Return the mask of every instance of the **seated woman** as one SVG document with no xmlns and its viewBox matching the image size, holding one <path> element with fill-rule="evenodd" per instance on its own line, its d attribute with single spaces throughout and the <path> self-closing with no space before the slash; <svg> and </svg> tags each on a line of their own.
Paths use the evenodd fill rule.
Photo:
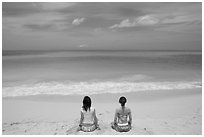
<svg viewBox="0 0 204 137">
<path fill-rule="evenodd" d="M 125 107 L 125 105 L 126 101 L 127 101 L 125 97 L 120 97 L 119 102 L 121 105 L 121 107 L 117 109 L 116 110 L 115 114 L 114 121 L 115 122 L 111 123 L 111 127 L 117 131 L 120 132 L 126 132 L 130 131 L 132 122 L 131 110 L 129 108 Z"/>
<path fill-rule="evenodd" d="M 98 121 L 96 115 L 95 110 L 92 106 L 91 108 L 91 98 L 87 96 L 85 96 L 83 100 L 83 105 L 81 109 L 81 117 L 78 130 L 79 131 L 81 130 L 85 132 L 89 132 L 93 131 L 98 128 L 99 129 L 100 129 L 98 125 Z"/>
</svg>

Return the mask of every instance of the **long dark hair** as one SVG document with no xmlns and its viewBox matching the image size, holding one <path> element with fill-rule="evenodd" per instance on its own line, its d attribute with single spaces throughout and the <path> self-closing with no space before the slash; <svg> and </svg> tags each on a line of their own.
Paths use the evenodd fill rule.
<svg viewBox="0 0 204 137">
<path fill-rule="evenodd" d="M 91 102 L 91 98 L 89 96 L 85 96 L 83 100 L 83 104 L 82 108 L 86 111 L 89 109 L 90 112 Z"/>
<path fill-rule="evenodd" d="M 125 106 L 125 104 L 127 101 L 127 100 L 123 95 L 121 98 L 120 96 L 119 103 L 122 105 L 120 106 Z"/>
</svg>

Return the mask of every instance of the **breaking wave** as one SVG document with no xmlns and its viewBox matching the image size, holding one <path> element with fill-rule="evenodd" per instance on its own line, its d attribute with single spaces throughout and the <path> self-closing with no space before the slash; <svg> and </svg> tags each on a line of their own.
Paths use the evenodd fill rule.
<svg viewBox="0 0 204 137">
<path fill-rule="evenodd" d="M 102 82 L 98 81 L 92 82 L 59 82 L 54 81 L 50 82 L 45 82 L 30 84 L 24 84 L 16 86 L 3 87 L 3 94 L 2 92 L 3 97 L 15 97 L 20 96 L 41 95 L 90 95 L 95 94 L 112 93 L 114 94 L 119 93 L 123 93 L 134 92 L 143 91 L 164 90 L 185 89 L 202 88 L 202 83 L 199 81 L 178 81 L 170 82 L 172 81 L 160 82 L 152 82 L 130 81 L 110 81 Z"/>
</svg>

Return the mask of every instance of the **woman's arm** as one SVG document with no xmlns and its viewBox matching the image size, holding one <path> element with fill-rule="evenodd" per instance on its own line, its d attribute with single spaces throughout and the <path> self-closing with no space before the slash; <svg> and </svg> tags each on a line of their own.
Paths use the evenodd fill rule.
<svg viewBox="0 0 204 137">
<path fill-rule="evenodd" d="M 82 111 L 81 114 L 81 119 L 80 117 L 79 128 L 78 126 L 77 131 L 83 130 L 82 129 L 82 125 L 84 118 Z"/>
<path fill-rule="evenodd" d="M 97 120 L 95 109 L 94 110 L 93 115 L 94 119 L 94 123 L 96 126 L 97 128 L 98 126 L 98 118 Z"/>
<path fill-rule="evenodd" d="M 84 116 L 82 112 L 81 111 L 81 116 L 79 124 L 79 126 L 81 126 L 83 122 L 84 118 Z"/>
<path fill-rule="evenodd" d="M 114 119 L 114 123 L 116 126 L 117 123 L 118 111 L 116 109 Z"/>
<path fill-rule="evenodd" d="M 132 124 L 132 120 L 131 109 L 129 112 L 129 124 L 131 125 Z"/>
</svg>

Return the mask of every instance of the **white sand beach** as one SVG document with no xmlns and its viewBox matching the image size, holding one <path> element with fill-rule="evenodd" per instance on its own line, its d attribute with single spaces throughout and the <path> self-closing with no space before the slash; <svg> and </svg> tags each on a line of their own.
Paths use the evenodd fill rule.
<svg viewBox="0 0 204 137">
<path fill-rule="evenodd" d="M 138 135 L 178 135 L 198 135 L 202 134 L 202 93 L 201 89 L 190 89 L 188 90 L 178 90 L 143 92 L 124 94 L 128 100 L 127 107 L 131 108 L 133 119 L 133 126 L 131 132 L 121 133 L 117 132 L 110 128 L 110 124 L 113 120 L 115 109 L 119 107 L 118 98 L 123 94 L 108 94 L 94 95 L 90 96 L 92 99 L 92 106 L 96 109 L 97 117 L 98 117 L 101 130 L 97 130 L 93 132 L 87 133 L 81 131 L 77 132 L 78 123 L 80 116 L 80 110 L 82 103 L 83 96 L 38 96 L 19 98 L 3 98 L 3 116 L 2 135 L 10 134 L 9 135 L 15 134 L 40 135 L 63 135 L 67 134 L 78 135 L 91 134 L 98 135 L 113 135 L 117 134 L 121 135 L 125 134 Z"/>
</svg>

